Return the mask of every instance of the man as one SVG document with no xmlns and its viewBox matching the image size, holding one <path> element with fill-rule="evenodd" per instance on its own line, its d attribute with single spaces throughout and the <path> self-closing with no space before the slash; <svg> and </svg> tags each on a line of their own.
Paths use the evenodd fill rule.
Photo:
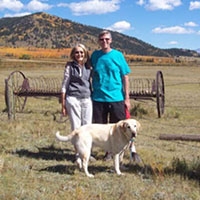
<svg viewBox="0 0 200 200">
<path fill-rule="evenodd" d="M 91 62 L 93 69 L 92 81 L 93 93 L 92 95 L 94 112 L 93 110 L 93 123 L 115 123 L 121 120 L 125 119 L 125 105 L 129 111 L 130 107 L 129 90 L 129 85 L 128 74 L 130 73 L 130 69 L 122 53 L 119 51 L 111 48 L 112 39 L 110 31 L 102 31 L 99 35 L 99 43 L 101 47 L 101 50 L 97 50 L 92 53 L 91 58 Z"/>
<path fill-rule="evenodd" d="M 104 30 L 99 34 L 98 41 L 101 48 L 100 50 L 96 50 L 92 53 L 91 58 L 91 64 L 93 68 L 92 79 L 92 86 L 93 90 L 92 94 L 93 106 L 93 123 L 115 123 L 121 120 L 126 119 L 126 114 L 125 109 L 130 110 L 129 85 L 129 79 L 128 75 L 131 71 L 123 55 L 120 51 L 111 48 L 112 38 L 111 34 L 108 30 Z M 112 157 L 108 152 L 105 156 L 105 159 Z"/>
</svg>

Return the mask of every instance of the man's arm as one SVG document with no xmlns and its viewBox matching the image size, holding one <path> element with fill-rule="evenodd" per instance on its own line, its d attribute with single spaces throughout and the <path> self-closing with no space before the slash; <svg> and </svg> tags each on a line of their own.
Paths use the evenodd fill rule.
<svg viewBox="0 0 200 200">
<path fill-rule="evenodd" d="M 128 75 L 124 75 L 123 82 L 124 86 L 125 98 L 125 106 L 126 106 L 129 111 L 131 106 L 130 104 L 129 89 L 129 76 Z"/>
</svg>

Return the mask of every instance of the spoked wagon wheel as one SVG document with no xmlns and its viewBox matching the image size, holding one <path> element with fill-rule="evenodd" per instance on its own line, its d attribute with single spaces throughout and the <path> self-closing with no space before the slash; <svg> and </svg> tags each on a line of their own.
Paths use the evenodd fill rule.
<svg viewBox="0 0 200 200">
<path fill-rule="evenodd" d="M 156 97 L 157 107 L 158 117 L 160 118 L 164 113 L 165 96 L 164 81 L 163 75 L 161 71 L 158 71 L 156 77 Z"/>
<path fill-rule="evenodd" d="M 8 114 L 8 118 L 15 118 L 15 113 L 18 112 L 22 112 L 25 106 L 27 98 L 26 96 L 21 96 L 19 95 L 20 91 L 22 91 L 23 88 L 22 88 L 24 81 L 26 78 L 24 74 L 22 72 L 18 71 L 14 71 L 9 75 L 8 79 L 5 80 L 5 98 Z"/>
</svg>

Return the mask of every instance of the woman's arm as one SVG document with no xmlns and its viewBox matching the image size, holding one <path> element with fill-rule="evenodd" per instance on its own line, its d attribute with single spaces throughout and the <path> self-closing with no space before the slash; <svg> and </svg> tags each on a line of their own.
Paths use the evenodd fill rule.
<svg viewBox="0 0 200 200">
<path fill-rule="evenodd" d="M 67 63 L 65 67 L 63 81 L 62 81 L 61 96 L 61 105 L 62 109 L 61 111 L 63 115 L 66 115 L 67 114 L 66 107 L 66 96 L 67 90 L 69 86 L 70 80 L 70 63 Z"/>
</svg>

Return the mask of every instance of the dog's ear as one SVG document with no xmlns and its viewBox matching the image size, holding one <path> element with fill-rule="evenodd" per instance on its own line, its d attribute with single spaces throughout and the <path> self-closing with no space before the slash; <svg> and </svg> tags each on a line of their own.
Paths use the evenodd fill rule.
<svg viewBox="0 0 200 200">
<path fill-rule="evenodd" d="M 122 131 L 125 132 L 126 132 L 127 127 L 129 124 L 127 122 L 123 121 L 121 122 L 120 122 L 119 126 Z"/>
<path fill-rule="evenodd" d="M 141 125 L 140 122 L 136 120 L 137 131 L 139 131 L 141 129 Z"/>
</svg>

